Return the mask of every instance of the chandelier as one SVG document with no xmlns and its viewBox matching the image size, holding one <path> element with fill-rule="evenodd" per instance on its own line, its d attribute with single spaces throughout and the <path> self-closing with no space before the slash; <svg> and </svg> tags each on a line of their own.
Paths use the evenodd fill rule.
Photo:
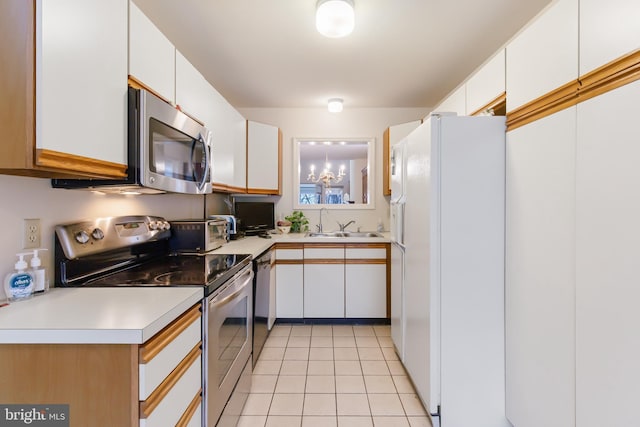
<svg viewBox="0 0 640 427">
<path fill-rule="evenodd" d="M 331 170 L 331 164 L 328 160 L 328 154 L 325 157 L 325 166 L 321 173 L 316 178 L 315 171 L 315 165 L 313 164 L 310 165 L 310 171 L 308 175 L 307 180 L 315 183 L 321 183 L 327 187 L 331 187 L 331 184 L 337 183 L 341 182 L 346 174 L 345 169 L 345 165 L 341 165 L 338 171 L 338 173 L 336 176 Z"/>
</svg>

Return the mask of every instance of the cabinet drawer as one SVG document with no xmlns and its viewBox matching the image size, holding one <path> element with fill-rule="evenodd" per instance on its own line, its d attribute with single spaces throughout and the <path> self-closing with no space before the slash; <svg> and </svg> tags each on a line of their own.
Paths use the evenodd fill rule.
<svg viewBox="0 0 640 427">
<path fill-rule="evenodd" d="M 160 385 L 148 399 L 140 403 L 140 427 L 147 427 L 177 425 L 192 403 L 195 396 L 200 393 L 202 376 L 201 355 L 201 350 L 196 346 L 168 378 Z"/>
<path fill-rule="evenodd" d="M 276 249 L 276 260 L 299 260 L 303 259 L 303 249 Z"/>
<path fill-rule="evenodd" d="M 197 304 L 140 347 L 139 368 L 139 400 L 146 400 L 151 394 L 201 340 L 201 317 L 200 308 Z"/>
<path fill-rule="evenodd" d="M 345 256 L 346 259 L 386 259 L 387 255 L 387 251 L 386 248 L 347 248 Z"/>
<path fill-rule="evenodd" d="M 304 255 L 305 261 L 311 259 L 339 259 L 343 260 L 345 251 L 343 246 L 341 247 L 324 247 L 320 248 L 312 247 L 304 247 Z"/>
</svg>

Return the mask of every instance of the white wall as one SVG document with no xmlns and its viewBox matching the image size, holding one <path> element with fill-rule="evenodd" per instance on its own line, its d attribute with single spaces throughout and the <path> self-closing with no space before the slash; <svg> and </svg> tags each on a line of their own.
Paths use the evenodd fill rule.
<svg viewBox="0 0 640 427">
<path fill-rule="evenodd" d="M 323 215 L 324 230 L 337 229 L 336 220 L 342 223 L 355 219 L 355 227 L 361 226 L 363 230 L 375 230 L 378 218 L 382 219 L 386 230 L 389 225 L 389 199 L 382 195 L 382 138 L 384 130 L 389 126 L 414 120 L 419 120 L 432 110 L 428 108 L 347 108 L 341 113 L 330 113 L 323 109 L 299 108 L 247 108 L 239 110 L 247 119 L 278 126 L 283 132 L 283 196 L 268 198 L 276 202 L 276 217 L 289 215 L 293 209 L 293 138 L 343 138 L 374 137 L 376 145 L 375 156 L 375 182 L 374 187 L 375 209 L 337 210 L 330 210 L 329 216 Z M 309 218 L 310 228 L 314 230 L 319 218 L 319 209 L 304 209 L 305 215 Z"/>
<path fill-rule="evenodd" d="M 0 175 L 0 197 L 3 202 L 0 206 L 0 221 L 2 225 L 2 237 L 0 241 L 0 278 L 4 281 L 4 276 L 12 270 L 15 262 L 15 253 L 22 252 L 23 239 L 23 218 L 39 218 L 41 222 L 41 231 L 42 247 L 50 249 L 42 255 L 43 265 L 48 269 L 49 279 L 53 278 L 53 256 L 54 226 L 62 223 L 99 217 L 135 214 L 163 216 L 168 219 L 201 218 L 204 212 L 204 196 L 170 194 L 133 196 L 101 195 L 86 191 L 76 190 L 52 189 L 48 179 L 19 177 Z M 207 196 L 207 211 L 213 210 L 222 205 L 220 195 Z"/>
</svg>

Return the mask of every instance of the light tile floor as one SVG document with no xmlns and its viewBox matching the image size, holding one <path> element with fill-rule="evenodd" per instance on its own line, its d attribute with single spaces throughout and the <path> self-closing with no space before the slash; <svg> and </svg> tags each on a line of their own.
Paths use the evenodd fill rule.
<svg viewBox="0 0 640 427">
<path fill-rule="evenodd" d="M 238 427 L 404 427 L 431 427 L 429 419 L 393 349 L 389 326 L 349 325 L 296 325 L 278 324 L 273 329 L 263 349 L 253 373 L 251 393 L 248 397 Z"/>
</svg>

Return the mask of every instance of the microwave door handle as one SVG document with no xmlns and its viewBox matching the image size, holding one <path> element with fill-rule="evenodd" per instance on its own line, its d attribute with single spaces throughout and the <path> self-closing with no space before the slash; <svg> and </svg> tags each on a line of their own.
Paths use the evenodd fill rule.
<svg viewBox="0 0 640 427">
<path fill-rule="evenodd" d="M 202 134 L 199 134 L 197 141 L 195 139 L 192 148 L 192 162 L 194 162 L 193 154 L 195 150 L 195 145 L 198 143 L 202 143 L 205 156 L 205 166 L 202 178 L 197 185 L 198 189 L 202 191 L 206 184 L 206 180 L 209 173 L 210 165 L 209 158 L 210 152 L 209 152 L 207 143 L 202 136 Z M 194 166 L 194 178 L 196 178 L 195 173 L 196 168 Z"/>
</svg>

